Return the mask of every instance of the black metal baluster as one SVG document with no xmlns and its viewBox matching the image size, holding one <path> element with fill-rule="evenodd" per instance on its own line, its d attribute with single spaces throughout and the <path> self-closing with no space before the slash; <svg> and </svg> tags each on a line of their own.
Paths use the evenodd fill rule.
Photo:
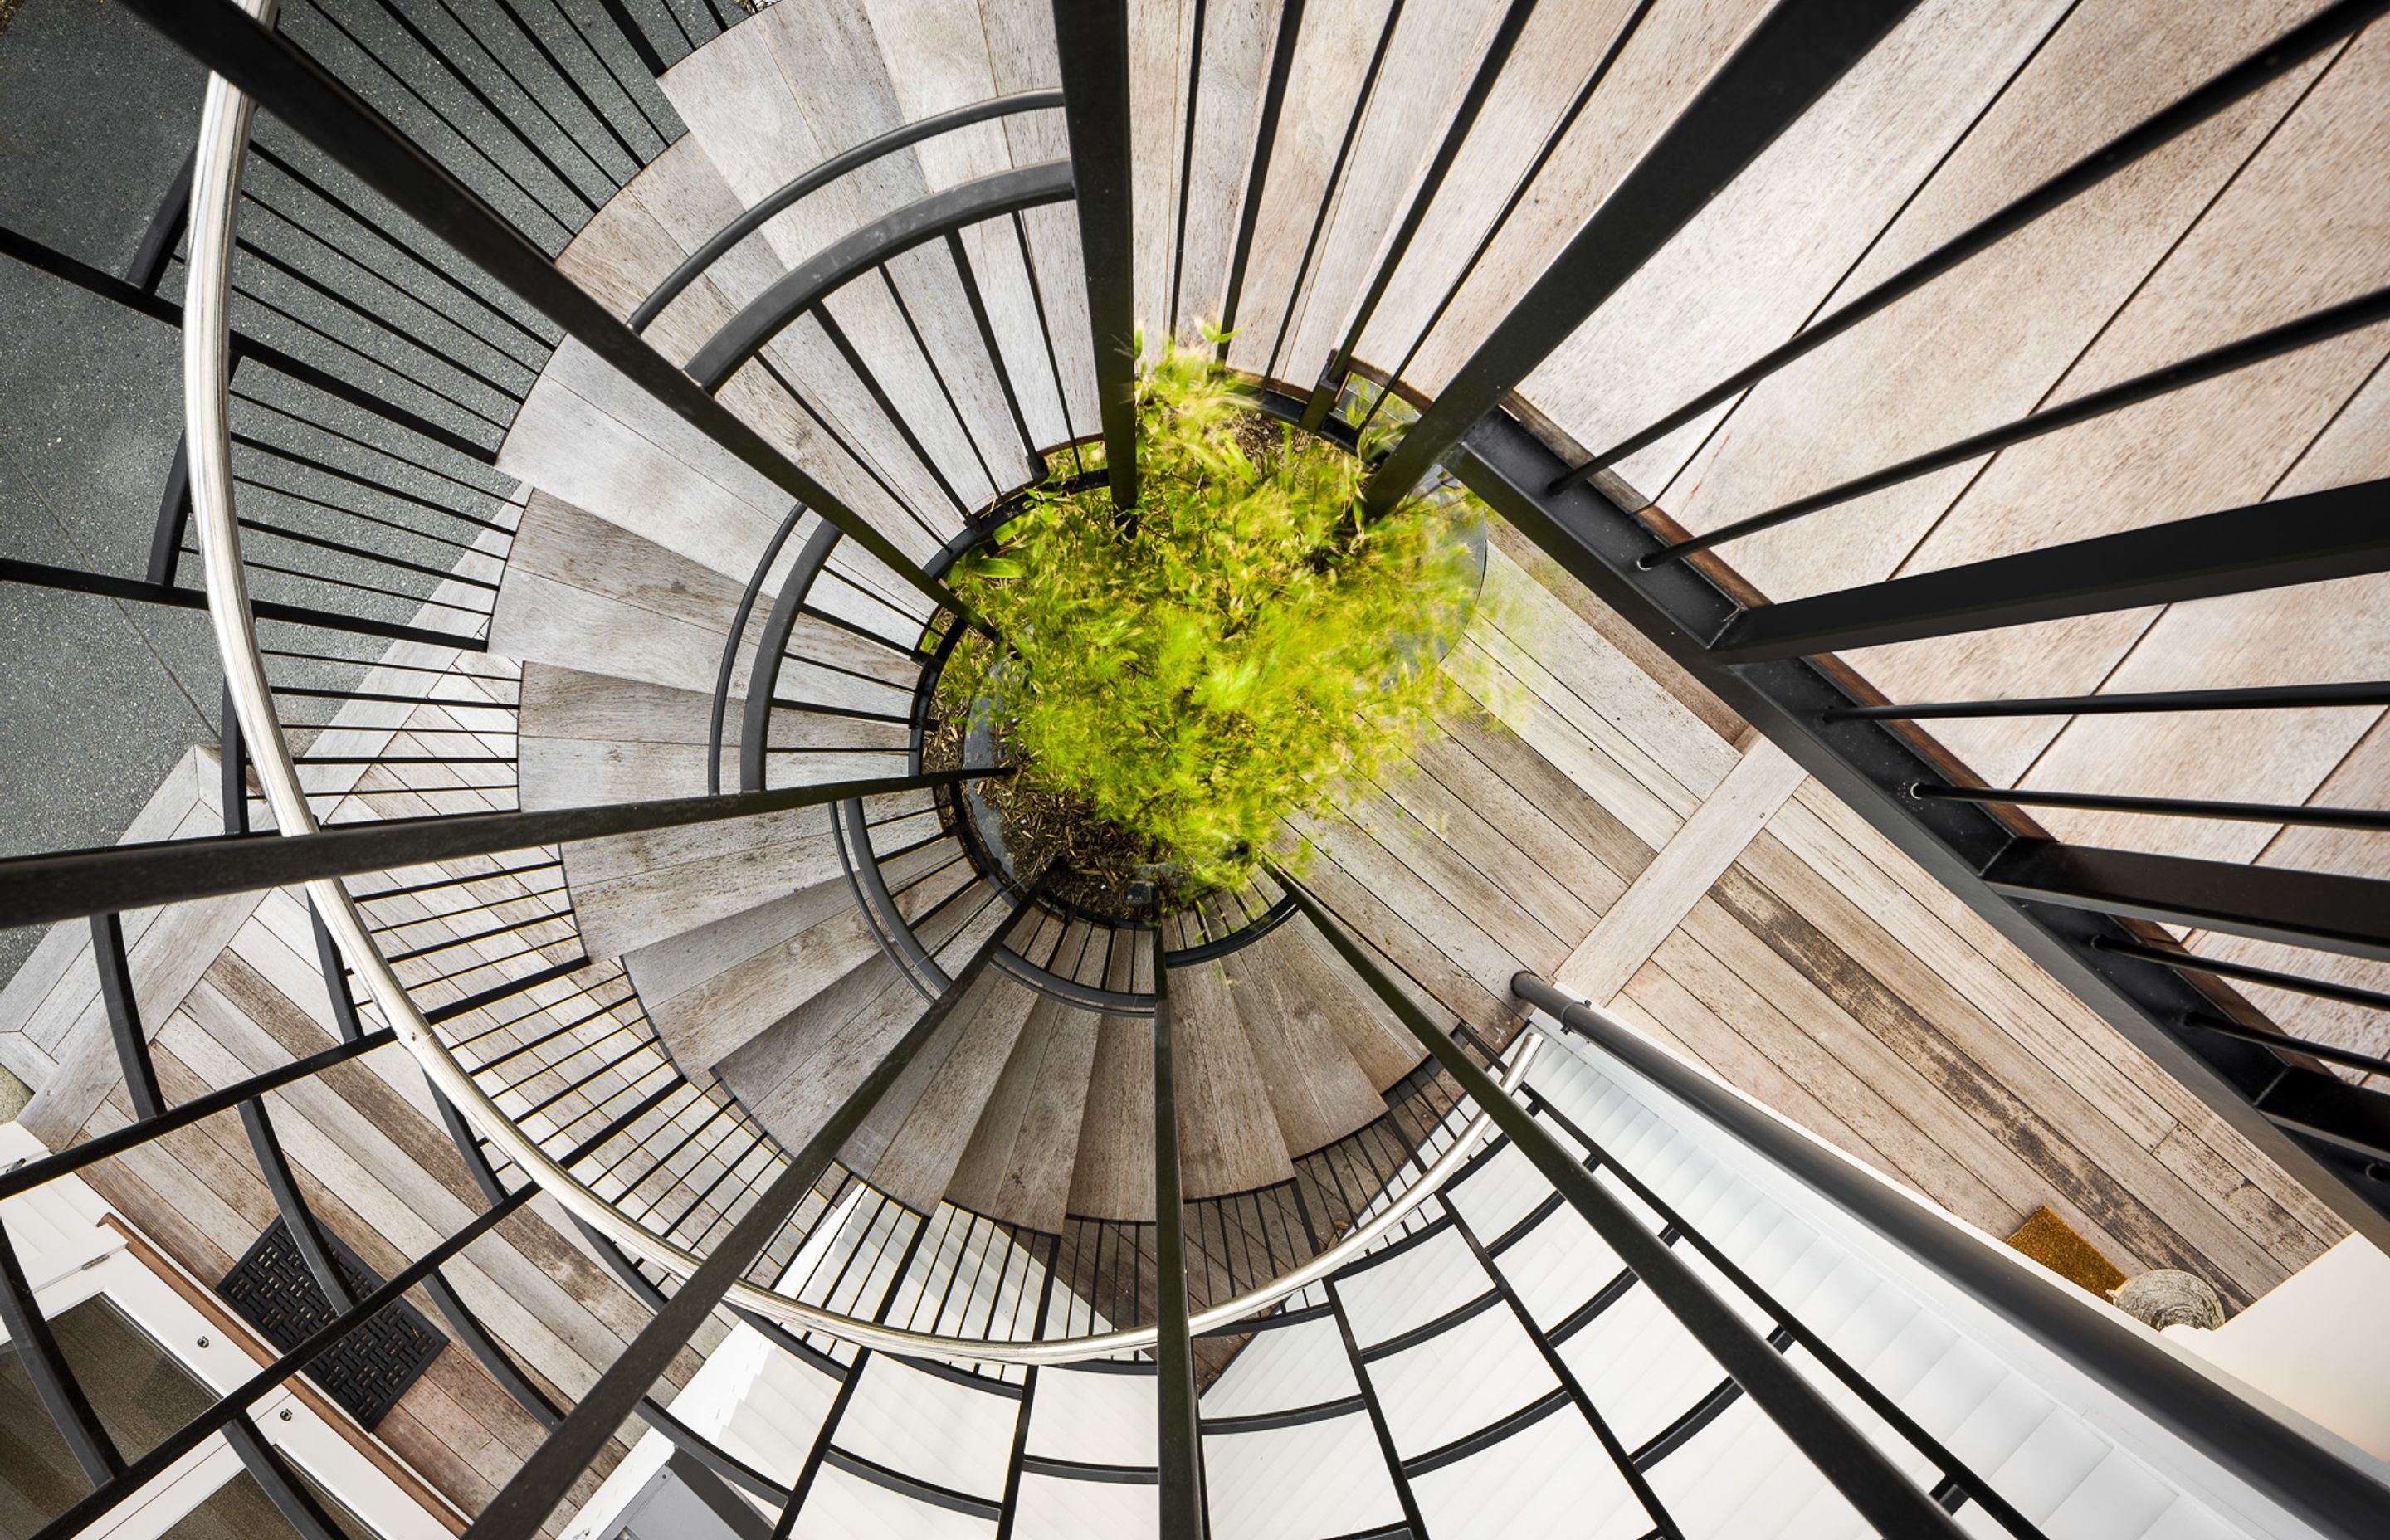
<svg viewBox="0 0 2390 1540">
<path fill-rule="evenodd" d="M 1653 443 L 1735 394 L 1769 376 L 2152 152 L 2389 11 L 2390 0 L 2342 0 L 2094 151 L 1801 331 L 1798 335 L 1624 441 L 1597 454 L 1552 482 L 1548 490 L 1556 493 Z"/>
<path fill-rule="evenodd" d="M 1447 451 L 1737 175 L 1913 8 L 1913 0 L 1780 0 L 1617 186 L 1546 270 L 1516 301 L 1370 478 L 1363 495 L 1368 515 L 1381 518 L 1399 505 Z"/>
<path fill-rule="evenodd" d="M 1342 957 L 1613 1250 L 1872 1526 L 1888 1537 L 1923 1536 L 1952 1540 L 1960 1534 L 1947 1513 L 1909 1482 L 1805 1377 L 1746 1325 L 1681 1259 L 1641 1224 L 1450 1035 L 1436 1029 L 1423 1011 L 1303 887 L 1280 872 L 1278 879 Z"/>
<path fill-rule="evenodd" d="M 1166 969 L 1160 961 L 1164 941 L 1158 927 L 1146 932 L 1155 961 L 1155 1011 L 1152 1020 L 1154 1100 L 1153 1123 L 1157 1303 L 1156 1392 L 1157 1395 L 1160 1533 L 1164 1540 L 1200 1540 L 1207 1534 L 1201 1446 L 1189 1328 L 1184 1202 L 1182 1195 L 1172 1012 Z"/>
<path fill-rule="evenodd" d="M 1337 189 L 1368 110 L 1402 14 L 1405 0 L 1392 0 L 1380 30 L 1378 40 L 1356 92 L 1339 148 L 1316 203 L 1311 226 L 1281 308 L 1273 341 L 1261 373 L 1265 381 L 1275 379 L 1278 363 L 1302 300 L 1314 256 L 1336 202 Z"/>
<path fill-rule="evenodd" d="M 0 860 L 0 927 L 50 922 L 129 906 L 144 906 L 585 840 L 738 818 L 894 791 L 928 789 L 1002 771 L 944 771 L 922 775 L 545 812 L 482 813 L 337 826 L 303 835 L 222 837 L 105 847 Z"/>
<path fill-rule="evenodd" d="M 1337 398 L 1366 329 L 1383 298 L 1534 10 L 1536 0 L 1511 0 L 1403 217 L 1397 225 L 1341 343 L 1333 350 L 1304 408 L 1301 424 L 1317 432 Z"/>
<path fill-rule="evenodd" d="M 528 1458 L 466 1532 L 469 1540 L 519 1540 L 534 1533 L 748 1266 L 764 1251 L 845 1143 L 976 982 L 1010 930 L 1009 923 L 996 928 L 948 986 L 803 1147 L 792 1153 L 785 1168 L 603 1375 L 548 1439 Z"/>
<path fill-rule="evenodd" d="M 1116 508 L 1130 509 L 1138 500 L 1136 406 L 1137 323 L 1135 313 L 1127 0 L 1054 0 L 1053 10 L 1070 141 L 1094 353 L 1095 374 L 1111 488 Z"/>
</svg>

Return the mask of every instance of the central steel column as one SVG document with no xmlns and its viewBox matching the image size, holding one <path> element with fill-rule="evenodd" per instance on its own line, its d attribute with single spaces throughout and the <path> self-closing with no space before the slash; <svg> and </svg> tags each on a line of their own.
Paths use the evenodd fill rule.
<svg viewBox="0 0 2390 1540">
<path fill-rule="evenodd" d="M 1207 1534 L 1201 1468 L 1201 1437 L 1190 1340 L 1171 1011 L 1162 936 L 1158 929 L 1151 931 L 1156 1002 L 1153 1020 L 1155 1195 L 1157 1227 L 1157 1388 L 1160 1534 L 1163 1540 L 1200 1540 Z"/>
<path fill-rule="evenodd" d="M 1122 510 L 1134 507 L 1140 494 L 1136 458 L 1136 369 L 1137 324 L 1134 310 L 1128 21 L 1126 0 L 1054 0 L 1055 29 L 1074 180 L 1103 443 L 1114 503 Z"/>
</svg>

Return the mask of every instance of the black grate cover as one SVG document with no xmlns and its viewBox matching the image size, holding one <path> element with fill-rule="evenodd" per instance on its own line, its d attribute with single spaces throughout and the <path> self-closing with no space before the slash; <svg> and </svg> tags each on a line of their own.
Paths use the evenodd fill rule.
<svg viewBox="0 0 2390 1540">
<path fill-rule="evenodd" d="M 448 1342 L 418 1310 L 402 1299 L 358 1326 L 310 1365 L 305 1372 L 337 1403 L 368 1429 L 375 1428 Z M 334 1322 L 337 1314 L 304 1262 L 285 1222 L 277 1219 L 223 1278 L 217 1292 L 282 1353 Z M 328 1233 L 325 1238 L 341 1277 L 354 1298 L 362 1298 L 383 1284 L 345 1244 Z"/>
</svg>

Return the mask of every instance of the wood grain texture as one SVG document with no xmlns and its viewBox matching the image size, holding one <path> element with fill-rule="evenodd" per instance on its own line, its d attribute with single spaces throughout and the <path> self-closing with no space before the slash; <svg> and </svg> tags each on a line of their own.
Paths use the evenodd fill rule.
<svg viewBox="0 0 2390 1540">
<path fill-rule="evenodd" d="M 1284 928 L 1220 961 L 1227 997 L 1243 1027 L 1258 1078 L 1266 1094 L 1285 1152 L 1298 1158 L 1335 1141 L 1381 1116 L 1386 1107 L 1369 1075 L 1355 1057 L 1330 1013 L 1356 1007 L 1349 988 L 1314 995 L 1318 970 L 1301 968 L 1294 960 L 1304 949 L 1302 940 Z"/>
<path fill-rule="evenodd" d="M 1223 962 L 1214 961 L 1172 969 L 1173 1045 L 1183 1189 L 1189 1200 L 1242 1191 L 1289 1179 L 1292 1174 L 1288 1141 L 1277 1120 L 1264 1067 L 1234 999 Z"/>
<path fill-rule="evenodd" d="M 1603 1005 L 1613 999 L 1654 951 L 1807 776 L 1800 765 L 1769 741 L 1757 741 L 1746 756 L 1570 954 L 1551 977 L 1561 987 Z"/>
<path fill-rule="evenodd" d="M 948 1196 L 957 1205 L 1049 1233 L 1060 1233 L 1068 1209 L 1073 1167 L 1080 1143 L 1080 1120 L 1096 1053 L 1098 1018 L 1093 1014 L 1041 995 L 1028 1014 L 949 1182 Z"/>
<path fill-rule="evenodd" d="M 1151 1222 L 1155 1214 L 1153 1185 L 1153 1041 L 1151 1018 L 1103 1016 L 1097 1020 L 1094 1050 L 1079 1122 L 1079 1139 L 1070 1184 L 1068 1210 L 1073 1215 Z M 1107 987 L 1127 990 L 1135 978 L 1135 964 L 1126 952 L 1117 952 L 1103 977 Z"/>
<path fill-rule="evenodd" d="M 1029 1015 L 1040 997 L 1015 981 L 992 970 L 964 1011 L 958 1011 L 940 1035 L 948 1040 L 928 1069 L 927 1083 L 917 1097 L 892 1093 L 891 1102 L 908 1102 L 910 1108 L 867 1174 L 884 1192 L 924 1213 L 952 1194 L 964 1156 L 1009 1065 Z M 996 1213 L 994 1217 L 1017 1219 L 1017 1215 Z"/>
<path fill-rule="evenodd" d="M 2371 32 L 2356 39 L 2047 395 L 2054 404 L 2291 319 L 2390 281 L 2390 196 L 2366 170 L 2390 121 L 2390 40 Z M 1902 564 L 1901 571 L 1928 571 L 2283 495 L 2284 478 L 2390 352 L 2390 328 L 2374 327 L 2002 452 L 1978 476 Z M 2159 617 L 2142 608 L 1985 635 L 1878 649 L 1855 661 L 1888 690 L 1904 694 L 1930 679 L 1943 691 L 1997 693 L 2029 671 L 2037 693 L 2098 688 Z M 2172 773 L 2182 794 L 2298 801 L 2351 741 L 2287 732 L 2262 751 L 2189 763 L 2179 748 L 2139 768 L 2153 776 Z M 2024 772 L 2060 725 L 2024 719 L 1962 725 L 1947 741 L 1998 783 Z M 2116 738 L 2148 724 L 2120 723 L 2086 732 L 2061 763 L 2099 790 L 2125 783 L 2141 755 Z M 2179 853 L 2244 859 L 2263 841 L 2263 827 L 2229 829 L 2138 831 Z M 2235 668 L 2234 645 L 2190 656 L 2177 635 L 2171 651 L 2182 674 L 2205 678 Z M 2310 616 L 2331 597 L 2291 590 L 2273 595 L 2272 605 Z M 2329 666 L 2348 666 L 2362 633 L 2321 644 Z M 2359 480 L 2381 474 L 2379 443 L 2345 472 Z M 2292 222 L 2306 233 L 2292 250 L 2280 234 Z M 2060 819 L 2072 838 L 2102 825 Z M 2245 791 L 2228 778 L 2233 767 L 2248 772 Z"/>
</svg>

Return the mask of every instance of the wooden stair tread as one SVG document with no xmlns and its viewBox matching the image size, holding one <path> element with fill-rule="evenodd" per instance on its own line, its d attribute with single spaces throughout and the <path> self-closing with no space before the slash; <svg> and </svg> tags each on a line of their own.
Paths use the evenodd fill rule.
<svg viewBox="0 0 2390 1540">
<path fill-rule="evenodd" d="M 692 1077 L 711 1070 L 757 1034 L 774 1026 L 880 951 L 842 872 L 827 880 L 636 949 L 624 957 L 649 1014 Z M 932 848 L 889 863 L 892 878 L 898 882 L 938 863 L 941 853 Z M 952 885 L 932 878 L 906 897 L 915 910 Z"/>
<path fill-rule="evenodd" d="M 1099 1019 L 1095 1013 L 1041 995 L 1029 1012 L 949 1180 L 947 1197 L 957 1205 L 1048 1233 L 1060 1233 L 1068 1212 L 1073 1168 L 1078 1153 L 1081 1117 L 1087 1097 L 1096 1052 Z"/>
<path fill-rule="evenodd" d="M 1080 1122 L 1080 1135 L 1070 1184 L 1068 1209 L 1072 1214 L 1099 1218 L 1150 1221 L 1154 1217 L 1152 1123 L 1153 1105 L 1153 1041 L 1151 1018 L 1103 1015 L 1097 1019 L 1096 1041 Z M 1122 992 L 1150 988 L 1150 971 L 1142 948 L 1115 947 L 1097 983 Z M 1100 945 L 1089 944 L 1085 951 L 1089 958 L 1102 956 Z"/>
<path fill-rule="evenodd" d="M 1336 1014 L 1359 1010 L 1351 990 L 1314 993 L 1324 982 L 1317 969 L 1294 966 L 1307 951 L 1300 938 L 1287 932 L 1297 920 L 1221 960 L 1230 1000 L 1243 1026 L 1287 1152 L 1294 1157 L 1315 1150 L 1377 1119 L 1385 1110 L 1379 1089 L 1351 1052 L 1347 1039 L 1335 1024 Z"/>
<path fill-rule="evenodd" d="M 993 968 L 922 1056 L 932 1072 L 918 1097 L 907 1097 L 902 1082 L 892 1093 L 891 1103 L 910 1106 L 879 1156 L 863 1173 L 891 1197 L 925 1213 L 950 1196 L 958 1167 L 986 1106 L 1000 1082 L 1038 995 Z"/>
<path fill-rule="evenodd" d="M 1252 1189 L 1292 1177 L 1286 1137 L 1279 1125 L 1261 1062 L 1234 1001 L 1223 962 L 1214 959 L 1172 969 L 1170 983 L 1183 1191 L 1189 1200 Z"/>
</svg>

